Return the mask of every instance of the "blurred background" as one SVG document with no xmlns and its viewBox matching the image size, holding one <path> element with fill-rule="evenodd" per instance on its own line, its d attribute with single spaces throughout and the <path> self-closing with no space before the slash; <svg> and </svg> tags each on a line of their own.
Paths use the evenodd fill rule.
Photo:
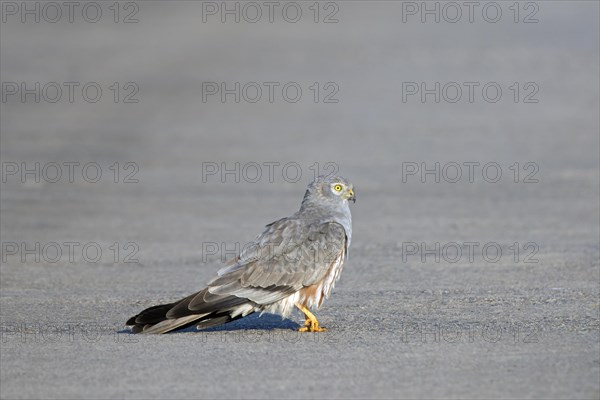
<svg viewBox="0 0 600 400">
<path fill-rule="evenodd" d="M 61 2 L 3 2 L 0 30 L 2 98 L 0 127 L 2 264 L 1 269 L 2 397 L 354 397 L 561 397 L 596 398 L 599 394 L 598 290 L 599 228 L 599 4 L 590 1 L 474 2 L 337 1 L 333 2 L 199 2 L 185 1 L 79 2 L 71 8 Z M 132 339 L 120 331 L 129 315 L 161 301 L 171 301 L 199 289 L 235 249 L 251 240 L 268 223 L 297 210 L 306 186 L 316 175 L 334 172 L 353 181 L 358 200 L 353 206 L 354 232 L 350 258 L 335 293 L 320 311 L 324 323 L 344 334 L 334 343 L 224 341 L 184 334 Z M 420 327 L 491 322 L 520 324 L 540 334 L 537 342 L 474 340 L 423 342 Z M 474 259 L 428 256 L 425 249 L 478 242 Z M 214 385 L 235 374 L 241 383 L 258 382 L 266 371 L 269 384 L 259 387 Z M 84 340 L 79 334 L 89 323 L 108 328 L 96 341 Z M 499 245 L 503 255 L 492 262 L 480 252 L 485 242 Z M 306 372 L 301 385 L 294 372 L 306 364 L 320 366 Z M 236 327 L 240 330 L 261 329 L 260 319 Z M 56 327 L 48 341 L 40 332 L 40 325 Z M 276 332 L 290 328 L 276 319 L 268 326 Z M 78 334 L 57 335 L 68 321 Z M 207 379 L 202 387 L 191 382 L 199 376 Z"/>
</svg>

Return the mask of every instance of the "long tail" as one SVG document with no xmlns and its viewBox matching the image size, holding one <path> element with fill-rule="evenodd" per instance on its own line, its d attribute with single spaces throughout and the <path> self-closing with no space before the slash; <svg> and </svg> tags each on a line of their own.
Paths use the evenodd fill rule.
<svg viewBox="0 0 600 400">
<path fill-rule="evenodd" d="M 210 294 L 206 288 L 201 291 L 193 294 L 177 302 L 154 306 L 144 310 L 127 321 L 126 325 L 132 326 L 132 333 L 162 334 L 177 329 L 182 329 L 196 324 L 197 328 L 201 329 L 221 325 L 254 313 L 256 304 L 247 299 L 234 296 L 226 296 Z"/>
</svg>

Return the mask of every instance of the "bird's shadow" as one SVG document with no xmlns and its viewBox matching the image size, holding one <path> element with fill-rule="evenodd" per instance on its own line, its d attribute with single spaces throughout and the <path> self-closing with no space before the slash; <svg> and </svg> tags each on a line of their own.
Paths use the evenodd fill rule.
<svg viewBox="0 0 600 400">
<path fill-rule="evenodd" d="M 279 316 L 271 314 L 265 314 L 261 316 L 257 314 L 252 314 L 248 316 L 219 326 L 198 330 L 195 325 L 169 332 L 167 334 L 187 333 L 196 332 L 222 332 L 246 330 L 253 330 L 270 331 L 276 329 L 282 329 L 297 330 L 300 326 L 299 324 L 289 319 L 283 319 Z M 131 333 L 130 329 L 123 329 L 117 333 Z"/>
<path fill-rule="evenodd" d="M 264 314 L 261 316 L 258 314 L 253 314 L 245 317 L 222 325 L 201 330 L 203 332 L 237 331 L 240 330 L 262 330 L 289 329 L 296 330 L 301 326 L 290 319 L 283 319 L 279 316 L 271 314 Z M 183 333 L 184 331 L 197 332 L 195 325 L 182 330 Z"/>
</svg>

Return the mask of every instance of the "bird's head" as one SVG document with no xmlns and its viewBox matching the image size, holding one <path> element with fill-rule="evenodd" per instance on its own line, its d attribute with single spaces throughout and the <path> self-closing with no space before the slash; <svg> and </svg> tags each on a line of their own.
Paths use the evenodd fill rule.
<svg viewBox="0 0 600 400">
<path fill-rule="evenodd" d="M 322 204 L 343 204 L 349 201 L 356 201 L 353 185 L 345 178 L 337 176 L 319 176 L 314 181 L 309 184 L 303 203 L 308 200 L 312 201 L 316 201 Z"/>
</svg>

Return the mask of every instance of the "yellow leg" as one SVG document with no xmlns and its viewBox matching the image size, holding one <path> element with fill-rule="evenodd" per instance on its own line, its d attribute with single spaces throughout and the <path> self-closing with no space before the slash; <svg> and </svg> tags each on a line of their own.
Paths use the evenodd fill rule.
<svg viewBox="0 0 600 400">
<path fill-rule="evenodd" d="M 298 332 L 323 332 L 327 330 L 327 329 L 319 326 L 319 323 L 315 316 L 305 307 L 297 303 L 296 302 L 296 307 L 302 311 L 305 315 L 306 319 L 303 327 L 299 328 Z"/>
</svg>

